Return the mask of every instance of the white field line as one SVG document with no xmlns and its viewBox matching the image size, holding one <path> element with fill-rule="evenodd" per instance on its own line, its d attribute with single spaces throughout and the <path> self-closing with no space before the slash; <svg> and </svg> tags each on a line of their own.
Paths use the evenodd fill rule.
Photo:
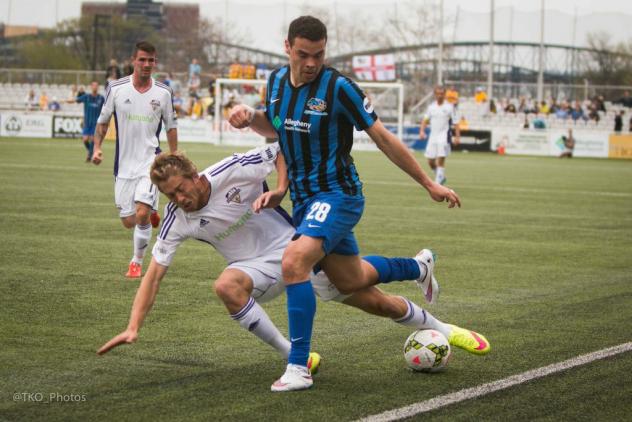
<svg viewBox="0 0 632 422">
<path fill-rule="evenodd" d="M 467 400 L 479 397 L 536 379 L 579 366 L 627 352 L 632 351 L 632 341 L 615 346 L 579 356 L 557 363 L 529 371 L 475 387 L 465 389 L 430 399 L 407 406 L 360 419 L 364 422 L 379 422 L 394 421 L 413 416 Z"/>
<path fill-rule="evenodd" d="M 485 190 L 529 193 L 556 194 L 565 194 L 567 193 L 583 195 L 605 196 L 620 197 L 632 197 L 632 193 L 624 192 L 594 191 L 573 190 L 551 189 L 528 188 L 505 186 L 467 185 L 462 185 L 463 188 Z M 403 186 L 413 187 L 418 186 L 415 182 L 404 182 L 376 180 L 366 180 L 362 180 L 363 184 L 369 186 L 373 184 L 378 185 Z"/>
</svg>

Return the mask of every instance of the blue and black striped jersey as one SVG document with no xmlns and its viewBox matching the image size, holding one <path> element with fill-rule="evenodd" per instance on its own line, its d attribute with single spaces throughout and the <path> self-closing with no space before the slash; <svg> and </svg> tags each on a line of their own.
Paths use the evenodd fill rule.
<svg viewBox="0 0 632 422">
<path fill-rule="evenodd" d="M 372 126 L 378 118 L 369 100 L 355 83 L 332 68 L 324 67 L 314 81 L 297 88 L 291 85 L 289 65 L 274 71 L 268 80 L 266 102 L 266 115 L 278 134 L 280 146 L 287 163 L 292 201 L 297 205 L 318 192 L 339 191 L 352 196 L 362 195 L 362 186 L 350 153 L 353 141 L 353 128 L 364 130 Z"/>
<path fill-rule="evenodd" d="M 76 102 L 84 104 L 84 127 L 92 127 L 96 126 L 98 118 L 101 112 L 102 107 L 105 101 L 104 97 L 101 94 L 93 95 L 89 93 L 85 93 L 76 97 Z"/>
</svg>

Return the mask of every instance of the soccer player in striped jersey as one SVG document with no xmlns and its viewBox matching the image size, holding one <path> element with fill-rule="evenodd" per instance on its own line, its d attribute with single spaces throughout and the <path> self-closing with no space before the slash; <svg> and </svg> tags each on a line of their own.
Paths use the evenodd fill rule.
<svg viewBox="0 0 632 422">
<path fill-rule="evenodd" d="M 86 162 L 90 162 L 92 158 L 94 143 L 94 136 L 98 118 L 101 112 L 105 99 L 102 95 L 98 93 L 99 85 L 97 81 L 93 81 L 90 86 L 90 93 L 84 93 L 73 99 L 67 101 L 69 102 L 84 103 L 84 108 L 82 138 L 85 147 L 87 151 L 87 155 Z"/>
<path fill-rule="evenodd" d="M 97 165 L 103 161 L 102 142 L 108 129 L 110 118 L 114 116 L 116 131 L 116 147 L 114 159 L 115 193 L 115 201 L 123 226 L 129 229 L 134 229 L 133 240 L 133 254 L 126 274 L 127 278 L 141 278 L 142 262 L 152 234 L 152 226 L 157 227 L 160 219 L 156 212 L 159 195 L 157 188 L 150 181 L 149 170 L 156 154 L 161 152 L 159 145 L 159 135 L 164 122 L 170 152 L 177 151 L 177 132 L 176 115 L 172 101 L 173 94 L 169 87 L 152 78 L 151 74 L 156 64 L 156 51 L 153 45 L 144 41 L 136 44 L 133 56 L 134 71 L 132 75 L 111 82 L 106 90 L 105 102 L 98 120 L 94 140 L 93 163 Z"/>
<path fill-rule="evenodd" d="M 302 16 L 291 22 L 285 44 L 290 64 L 273 72 L 268 81 L 265 113 L 243 105 L 234 107 L 228 120 L 236 128 L 250 127 L 265 137 L 278 138 L 287 166 L 296 232 L 295 239 L 286 248 L 283 259 L 283 277 L 286 284 L 289 325 L 292 348 L 285 374 L 271 386 L 273 391 L 286 391 L 309 388 L 312 382 L 304 382 L 316 304 L 310 280 L 310 270 L 318 263 L 341 292 L 349 293 L 365 287 L 366 279 L 356 240 L 352 231 L 362 215 L 364 204 L 362 185 L 350 154 L 353 140 L 353 129 L 364 130 L 389 159 L 425 188 L 435 201 L 449 201 L 449 208 L 461 204 L 455 192 L 432 181 L 425 173 L 403 143 L 387 130 L 378 118 L 369 100 L 355 83 L 324 63 L 327 35 L 326 26 L 319 20 L 310 16 Z M 420 284 L 426 296 L 433 289 L 432 276 L 433 256 L 429 254 L 421 258 L 426 265 L 419 277 Z M 279 204 L 285 193 L 266 193 L 265 202 L 273 207 Z M 377 272 L 387 272 L 391 267 L 379 267 Z"/>
<path fill-rule="evenodd" d="M 157 156 L 150 173 L 152 181 L 172 201 L 165 207 L 165 218 L 152 252 L 153 257 L 137 291 L 127 329 L 104 344 L 97 352 L 102 355 L 114 347 L 135 342 L 141 327 L 156 298 L 160 283 L 167 271 L 179 246 L 188 239 L 195 239 L 211 245 L 224 257 L 228 264 L 214 283 L 215 291 L 225 305 L 233 320 L 276 350 L 283 359 L 288 359 L 291 344 L 279 331 L 260 304 L 280 296 L 286 288 L 282 280 L 281 261 L 284 249 L 290 241 L 295 231 L 290 218 L 280 206 L 274 209 L 261 209 L 260 195 L 267 190 L 266 176 L 277 167 L 282 166 L 277 189 L 285 191 L 287 182 L 284 164 L 277 159 L 279 151 L 278 143 L 229 157 L 199 173 L 192 162 L 181 153 L 169 154 L 164 153 Z M 361 263 L 370 286 L 350 295 L 341 294 L 322 271 L 312 275 L 314 292 L 324 301 L 332 300 L 356 307 L 370 314 L 391 318 L 394 322 L 417 329 L 434 329 L 443 333 L 452 344 L 475 354 L 486 354 L 490 349 L 488 342 L 482 335 L 442 322 L 406 298 L 386 294 L 372 285 L 382 282 L 394 281 L 405 273 L 396 269 L 387 275 L 379 275 L 376 268 L 386 262 L 413 269 L 419 273 L 421 264 L 415 258 L 389 258 L 373 256 L 363 258 Z M 308 365 L 313 373 L 320 361 L 320 356 L 312 351 Z"/>
</svg>

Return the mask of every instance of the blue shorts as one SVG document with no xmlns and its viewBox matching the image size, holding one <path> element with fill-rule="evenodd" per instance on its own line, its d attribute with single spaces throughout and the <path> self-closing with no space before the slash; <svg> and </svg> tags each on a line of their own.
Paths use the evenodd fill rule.
<svg viewBox="0 0 632 422">
<path fill-rule="evenodd" d="M 364 196 L 350 196 L 340 192 L 321 192 L 293 209 L 293 221 L 297 234 L 324 239 L 323 248 L 326 255 L 333 253 L 343 255 L 359 255 L 359 249 L 352 230 L 361 218 L 364 207 Z"/>
<path fill-rule="evenodd" d="M 92 126 L 84 126 L 82 131 L 82 135 L 85 136 L 94 136 L 96 127 L 96 125 Z"/>
</svg>

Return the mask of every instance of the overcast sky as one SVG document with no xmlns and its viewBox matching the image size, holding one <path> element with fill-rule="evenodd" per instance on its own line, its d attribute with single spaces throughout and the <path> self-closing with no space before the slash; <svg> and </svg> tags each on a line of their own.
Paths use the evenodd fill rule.
<svg viewBox="0 0 632 422">
<path fill-rule="evenodd" d="M 243 33 L 248 33 L 252 46 L 266 50 L 281 52 L 284 30 L 289 20 L 299 15 L 303 6 L 307 4 L 328 8 L 342 15 L 361 14 L 370 18 L 367 24 L 380 25 L 380 19 L 397 7 L 398 15 L 405 13 L 406 6 L 414 3 L 432 5 L 430 1 L 394 0 L 288 0 L 200 0 L 201 16 L 227 19 Z M 545 27 L 545 42 L 584 45 L 588 32 L 605 31 L 611 34 L 613 41 L 632 41 L 632 0 L 545 0 L 547 12 Z M 57 21 L 79 17 L 82 0 L 0 0 L 0 22 L 16 25 L 38 25 L 48 27 L 54 26 Z M 495 22 L 495 40 L 539 41 L 539 16 L 540 0 L 494 0 L 497 11 Z M 458 16 L 457 25 L 452 24 L 444 26 L 444 37 L 445 41 L 460 40 L 488 40 L 490 0 L 444 0 L 444 11 L 446 18 Z M 194 1 L 172 0 L 166 3 L 197 3 Z M 108 0 L 112 2 L 125 2 L 122 0 Z"/>
</svg>

